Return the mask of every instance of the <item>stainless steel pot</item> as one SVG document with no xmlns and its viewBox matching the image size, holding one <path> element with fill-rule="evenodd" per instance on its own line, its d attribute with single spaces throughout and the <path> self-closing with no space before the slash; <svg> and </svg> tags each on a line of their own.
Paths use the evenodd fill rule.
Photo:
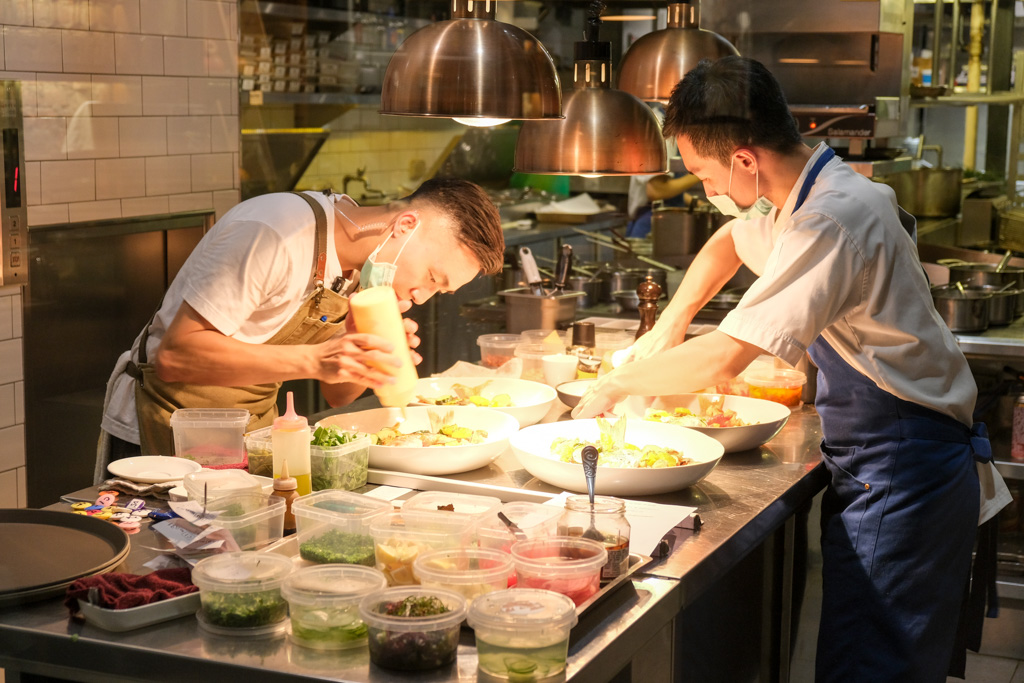
<svg viewBox="0 0 1024 683">
<path fill-rule="evenodd" d="M 586 276 L 571 276 L 568 278 L 567 289 L 575 291 L 583 291 L 585 295 L 578 300 L 578 308 L 588 308 L 598 303 L 600 294 L 601 280 Z"/>
<path fill-rule="evenodd" d="M 984 286 L 990 286 L 1000 288 L 1010 285 L 1010 289 L 1021 290 L 1015 300 L 1015 311 L 1017 315 L 1024 313 L 1024 268 L 1014 267 L 1005 267 L 1001 270 L 997 270 L 997 264 L 987 263 L 965 263 L 949 265 L 949 283 L 961 282 L 965 286 L 977 287 Z"/>
<path fill-rule="evenodd" d="M 694 211 L 681 207 L 663 207 L 651 211 L 651 234 L 653 245 L 652 255 L 656 258 L 668 256 L 682 256 L 696 254 L 710 237 L 712 228 L 710 214 L 704 211 Z"/>
<path fill-rule="evenodd" d="M 660 268 L 655 268 L 646 268 L 630 269 L 628 271 L 637 275 L 637 285 L 649 276 L 661 287 L 662 295 L 663 299 L 667 293 L 667 271 Z"/>
<path fill-rule="evenodd" d="M 951 286 L 932 288 L 932 297 L 937 311 L 952 332 L 976 332 L 985 330 L 989 327 L 990 306 L 989 302 L 992 295 L 986 292 L 967 288 L 963 293 Z"/>
<path fill-rule="evenodd" d="M 981 287 L 973 287 L 965 291 L 977 291 L 990 294 L 989 305 L 989 326 L 1009 325 L 1016 318 L 1016 303 L 1021 292 L 1014 289 L 1001 290 L 1000 288 L 992 286 L 985 286 Z"/>
<path fill-rule="evenodd" d="M 636 273 L 625 270 L 616 270 L 604 274 L 601 278 L 601 300 L 604 302 L 612 302 L 614 299 L 614 293 L 621 290 L 635 290 L 639 282 L 639 278 Z"/>
<path fill-rule="evenodd" d="M 613 292 L 614 301 L 625 311 L 637 311 L 639 306 L 639 296 L 635 289 L 629 289 L 627 290 L 620 290 Z"/>
<path fill-rule="evenodd" d="M 895 191 L 899 205 L 912 214 L 919 217 L 938 217 L 953 216 L 960 212 L 961 203 L 962 169 L 954 168 L 921 168 L 908 171 L 903 171 L 885 176 L 879 179 Z"/>
</svg>

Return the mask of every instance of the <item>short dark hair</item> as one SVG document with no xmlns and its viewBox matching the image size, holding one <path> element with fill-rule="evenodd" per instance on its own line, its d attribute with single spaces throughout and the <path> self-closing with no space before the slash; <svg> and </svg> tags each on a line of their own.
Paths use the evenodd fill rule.
<svg viewBox="0 0 1024 683">
<path fill-rule="evenodd" d="M 663 133 L 666 138 L 687 135 L 697 154 L 726 163 L 737 146 L 754 145 L 784 153 L 803 141 L 778 81 L 764 65 L 755 60 L 739 56 L 727 56 L 714 61 L 702 60 L 675 86 L 666 109 Z"/>
<path fill-rule="evenodd" d="M 504 263 L 504 239 L 498 209 L 484 190 L 475 183 L 457 178 L 435 177 L 425 181 L 410 195 L 402 201 L 412 204 L 427 203 L 439 210 L 451 220 L 459 241 L 467 247 L 478 260 L 483 274 L 494 274 L 500 272 Z"/>
</svg>

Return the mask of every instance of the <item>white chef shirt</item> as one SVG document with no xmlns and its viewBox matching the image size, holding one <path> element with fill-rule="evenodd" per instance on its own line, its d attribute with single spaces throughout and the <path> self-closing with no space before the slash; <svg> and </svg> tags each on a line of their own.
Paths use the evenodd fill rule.
<svg viewBox="0 0 1024 683">
<path fill-rule="evenodd" d="M 803 205 L 794 213 L 796 198 L 812 165 L 827 147 L 822 143 L 816 148 L 783 207 L 765 218 L 731 223 L 738 256 L 758 277 L 733 311 L 728 314 L 718 328 L 730 336 L 755 345 L 795 365 L 819 333 L 847 363 L 884 390 L 904 400 L 929 407 L 971 426 L 977 391 L 975 381 L 957 342 L 935 309 L 914 241 L 898 218 L 893 189 L 859 175 L 837 157 L 829 161 L 820 172 Z"/>
<path fill-rule="evenodd" d="M 171 284 L 150 327 L 147 348 L 148 359 L 153 359 L 164 333 L 184 300 L 224 335 L 244 342 L 258 344 L 271 339 L 296 312 L 314 288 L 315 216 L 306 201 L 289 193 L 274 193 L 249 199 L 230 209 L 199 242 Z M 129 359 L 137 359 L 141 333 L 130 349 L 120 356 L 109 381 L 102 428 L 109 433 L 131 443 L 139 443 L 134 380 L 123 371 Z M 324 281 L 329 285 L 342 271 L 334 241 L 334 201 L 353 201 L 343 195 L 326 196 L 319 192 L 309 192 L 325 209 L 327 220 L 327 260 Z"/>
</svg>

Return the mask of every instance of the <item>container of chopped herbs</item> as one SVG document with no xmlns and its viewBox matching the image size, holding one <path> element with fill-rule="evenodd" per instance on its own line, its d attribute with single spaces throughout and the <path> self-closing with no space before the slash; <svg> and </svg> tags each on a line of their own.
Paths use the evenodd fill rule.
<svg viewBox="0 0 1024 683">
<path fill-rule="evenodd" d="M 372 568 L 359 566 L 328 566 L 300 568 L 286 578 L 281 592 L 289 604 L 291 641 L 301 646 L 324 650 L 337 650 L 363 646 L 367 639 L 367 628 L 359 613 L 359 603 L 365 595 L 386 588 L 386 580 L 382 573 Z"/>
<path fill-rule="evenodd" d="M 300 554 L 303 559 L 321 564 L 349 564 L 374 566 L 375 561 L 373 540 L 368 529 L 373 519 L 394 509 L 391 503 L 352 492 L 331 490 L 318 492 L 302 497 L 292 505 L 297 524 L 297 538 Z"/>
<path fill-rule="evenodd" d="M 256 553 L 239 551 L 214 555 L 199 561 L 192 570 L 192 580 L 200 589 L 201 608 L 196 614 L 202 629 L 221 635 L 259 636 L 281 634 L 287 625 L 288 604 L 281 592 L 284 579 L 294 570 L 291 558 L 271 553 Z"/>
<path fill-rule="evenodd" d="M 366 485 L 371 438 L 368 434 L 344 430 L 336 426 L 316 426 L 312 434 L 310 449 L 312 491 L 333 490 L 354 490 Z M 249 460 L 249 473 L 272 476 L 272 461 L 273 453 L 269 427 L 245 434 L 245 443 Z"/>
<path fill-rule="evenodd" d="M 437 668 L 455 662 L 460 628 L 466 613 L 466 600 L 457 593 L 442 589 L 413 586 L 401 586 L 382 590 L 365 596 L 359 604 L 360 613 L 368 628 L 368 644 L 371 661 L 380 667 L 410 671 L 423 671 Z"/>
<path fill-rule="evenodd" d="M 240 550 L 258 549 L 283 537 L 283 529 L 286 504 L 284 499 L 276 496 L 250 492 L 230 495 L 218 498 L 207 506 L 210 510 L 219 513 L 214 523 L 230 532 Z"/>
</svg>

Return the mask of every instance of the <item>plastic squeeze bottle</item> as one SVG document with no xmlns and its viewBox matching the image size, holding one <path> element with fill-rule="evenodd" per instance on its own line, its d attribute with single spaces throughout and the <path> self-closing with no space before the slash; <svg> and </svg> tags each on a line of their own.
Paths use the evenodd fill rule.
<svg viewBox="0 0 1024 683">
<path fill-rule="evenodd" d="M 288 462 L 284 461 L 282 465 L 281 476 L 273 480 L 273 496 L 280 497 L 284 499 L 286 505 L 283 526 L 283 531 L 286 536 L 295 532 L 297 526 L 295 516 L 292 508 L 293 502 L 299 498 L 297 479 L 289 476 L 288 466 Z"/>
<path fill-rule="evenodd" d="M 376 286 L 361 291 L 351 296 L 349 302 L 350 309 L 358 332 L 377 335 L 391 342 L 394 346 L 393 354 L 401 359 L 402 365 L 398 368 L 389 364 L 371 364 L 376 368 L 395 377 L 396 383 L 377 388 L 375 392 L 384 407 L 404 407 L 411 401 L 415 393 L 415 386 L 418 378 L 407 341 L 406 334 L 395 292 L 390 286 Z"/>
<path fill-rule="evenodd" d="M 312 492 L 310 452 L 311 432 L 306 417 L 296 414 L 294 409 L 293 392 L 287 392 L 287 412 L 275 419 L 271 430 L 273 457 L 273 473 L 275 479 L 285 476 L 289 473 L 296 480 L 298 495 L 307 495 Z M 282 469 L 285 462 L 287 462 L 287 470 Z"/>
</svg>

